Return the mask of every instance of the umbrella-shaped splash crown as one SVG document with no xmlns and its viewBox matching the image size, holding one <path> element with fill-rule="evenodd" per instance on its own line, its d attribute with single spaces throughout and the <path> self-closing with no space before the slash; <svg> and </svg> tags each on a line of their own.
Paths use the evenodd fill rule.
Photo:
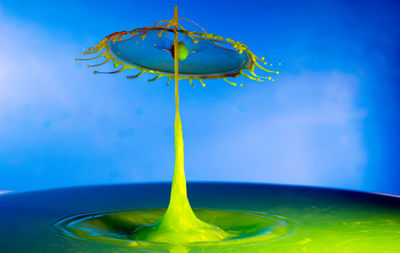
<svg viewBox="0 0 400 253">
<path fill-rule="evenodd" d="M 200 26 L 201 32 L 185 30 L 178 21 L 183 20 L 197 24 L 185 18 L 178 17 L 170 20 L 157 22 L 152 26 L 137 28 L 130 31 L 115 32 L 107 36 L 95 46 L 84 52 L 85 55 L 99 53 L 94 58 L 76 60 L 92 60 L 104 56 L 105 60 L 99 64 L 89 65 L 89 67 L 96 67 L 112 61 L 117 70 L 110 72 L 101 72 L 97 71 L 93 73 L 117 73 L 126 69 L 135 69 L 140 71 L 135 75 L 127 77 L 131 79 L 136 78 L 145 73 L 156 74 L 150 81 L 154 81 L 162 77 L 168 77 L 168 83 L 174 78 L 174 54 L 175 48 L 172 38 L 176 32 L 183 38 L 178 41 L 179 79 L 188 79 L 193 86 L 193 80 L 198 80 L 204 86 L 203 79 L 223 79 L 233 85 L 237 84 L 225 78 L 236 77 L 242 75 L 253 80 L 262 81 L 266 78 L 273 81 L 272 76 L 262 77 L 255 73 L 256 67 L 271 74 L 278 74 L 279 72 L 266 69 L 260 64 L 266 64 L 264 58 L 260 58 L 250 51 L 245 44 L 207 32 Z"/>
</svg>

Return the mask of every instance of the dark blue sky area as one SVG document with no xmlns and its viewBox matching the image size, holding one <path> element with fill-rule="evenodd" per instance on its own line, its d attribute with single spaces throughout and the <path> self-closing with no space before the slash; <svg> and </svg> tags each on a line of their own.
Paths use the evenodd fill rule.
<svg viewBox="0 0 400 253">
<path fill-rule="evenodd" d="M 0 4 L 0 190 L 27 190 L 78 185 L 171 180 L 172 175 L 173 155 L 173 88 L 165 86 L 165 79 L 147 85 L 147 78 L 131 81 L 125 79 L 128 72 L 110 76 L 95 76 L 81 63 L 77 63 L 72 59 L 82 56 L 82 51 L 95 44 L 110 33 L 149 25 L 172 17 L 174 5 L 178 5 L 180 16 L 194 20 L 212 33 L 242 41 L 257 55 L 264 56 L 271 63 L 283 62 L 275 83 L 265 82 L 261 84 L 246 79 L 244 88 L 232 87 L 222 81 L 209 81 L 204 89 L 199 85 L 194 88 L 182 81 L 181 89 L 187 172 L 189 180 L 245 181 L 313 185 L 400 194 L 400 163 L 399 104 L 400 6 L 399 1 L 115 1 L 4 1 Z"/>
</svg>

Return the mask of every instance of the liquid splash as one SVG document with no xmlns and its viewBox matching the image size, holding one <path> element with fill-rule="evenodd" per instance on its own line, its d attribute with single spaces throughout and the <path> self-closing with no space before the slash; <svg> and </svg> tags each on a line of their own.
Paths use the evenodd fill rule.
<svg viewBox="0 0 400 253">
<path fill-rule="evenodd" d="M 220 227 L 215 223 L 208 223 L 197 217 L 190 206 L 187 196 L 186 181 L 184 167 L 184 147 L 181 120 L 179 110 L 179 79 L 185 78 L 185 71 L 179 72 L 179 61 L 184 61 L 194 51 L 190 51 L 184 43 L 178 40 L 178 35 L 182 34 L 189 37 L 193 44 L 198 44 L 200 40 L 204 40 L 215 48 L 222 48 L 224 53 L 230 52 L 228 60 L 223 60 L 224 63 L 237 60 L 235 67 L 223 65 L 221 73 L 216 73 L 215 66 L 211 63 L 212 69 L 210 73 L 209 69 L 203 73 L 198 71 L 200 65 L 183 63 L 184 67 L 190 71 L 186 75 L 191 84 L 193 79 L 198 79 L 204 87 L 203 78 L 220 78 L 233 85 L 237 84 L 227 80 L 226 77 L 235 77 L 242 75 L 257 81 L 262 81 L 263 77 L 257 75 L 253 72 L 256 66 L 264 71 L 279 74 L 279 71 L 273 71 L 263 68 L 257 61 L 267 64 L 263 58 L 256 57 L 244 44 L 212 34 L 205 33 L 190 32 L 184 29 L 179 23 L 178 10 L 176 6 L 173 19 L 156 23 L 153 27 L 148 27 L 127 32 L 114 33 L 108 36 L 96 46 L 89 49 L 85 54 L 97 53 L 105 48 L 104 52 L 92 59 L 105 56 L 107 61 L 90 67 L 100 66 L 112 60 L 115 66 L 122 65 L 121 69 L 109 73 L 117 73 L 129 67 L 142 70 L 134 78 L 138 77 L 144 72 L 156 73 L 159 75 L 148 81 L 153 81 L 163 76 L 175 79 L 175 99 L 176 111 L 174 127 L 175 137 L 175 166 L 169 205 L 165 213 L 159 220 L 144 224 L 133 231 L 132 238 L 135 242 L 149 242 L 166 243 L 174 245 L 185 245 L 189 243 L 212 242 L 223 242 L 232 238 L 232 233 Z M 133 44 L 126 44 L 127 41 L 139 35 L 143 40 L 155 30 L 160 38 L 163 32 L 173 32 L 174 36 L 173 45 L 167 50 L 172 54 L 173 62 L 173 71 L 170 63 L 167 70 L 146 69 L 140 64 L 135 64 L 135 58 L 127 57 L 133 50 L 135 44 L 139 44 L 138 39 Z M 141 55 L 138 59 L 149 58 L 158 65 L 164 66 L 150 57 Z M 229 44 L 234 50 L 221 46 L 217 42 Z M 115 42 L 123 43 L 120 49 Z M 163 26 L 156 26 L 160 23 L 168 23 Z M 243 72 L 245 70 L 249 71 L 250 75 Z M 156 42 L 152 45 L 157 48 Z M 120 53 L 121 48 L 125 54 Z"/>
<path fill-rule="evenodd" d="M 193 87 L 193 81 L 197 80 L 205 87 L 205 79 L 221 79 L 235 87 L 239 84 L 231 79 L 241 76 L 260 83 L 265 80 L 274 81 L 274 76 L 279 75 L 279 71 L 269 69 L 273 64 L 267 63 L 264 57 L 258 57 L 241 41 L 237 41 L 211 33 L 207 33 L 205 29 L 193 21 L 176 15 L 173 19 L 158 22 L 151 26 L 136 28 L 130 31 L 115 32 L 107 36 L 96 45 L 84 51 L 84 55 L 96 55 L 91 58 L 75 59 L 81 61 L 103 59 L 103 62 L 87 66 L 90 68 L 102 66 L 110 61 L 113 65 L 116 71 L 106 72 L 94 70 L 94 74 L 114 74 L 126 70 L 138 70 L 138 74 L 127 76 L 128 79 L 135 79 L 146 73 L 155 75 L 147 81 L 152 82 L 164 77 L 168 78 L 167 86 L 171 79 L 178 80 L 174 73 L 174 62 L 175 56 L 174 51 L 179 51 L 178 58 L 182 66 L 179 70 L 179 80 L 187 79 Z M 184 20 L 192 23 L 201 29 L 201 32 L 186 30 L 178 21 Z M 168 39 L 172 34 L 184 37 L 177 43 Z M 256 74 L 260 70 L 264 75 Z M 242 82 L 239 86 L 243 86 Z"/>
</svg>

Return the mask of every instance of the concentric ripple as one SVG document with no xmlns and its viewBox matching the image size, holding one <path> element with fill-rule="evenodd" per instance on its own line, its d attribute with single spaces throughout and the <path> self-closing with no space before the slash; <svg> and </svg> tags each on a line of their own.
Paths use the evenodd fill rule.
<svg viewBox="0 0 400 253">
<path fill-rule="evenodd" d="M 149 248 L 164 248 L 172 245 L 167 243 L 150 241 L 142 241 L 134 240 L 136 230 L 140 227 L 153 224 L 160 220 L 166 209 L 146 209 L 93 213 L 76 215 L 67 217 L 58 221 L 54 225 L 54 230 L 63 236 L 74 239 L 95 243 L 106 244 L 118 246 Z M 301 224 L 297 221 L 279 216 L 260 212 L 231 210 L 209 209 L 194 209 L 197 216 L 202 220 L 210 224 L 214 224 L 227 232 L 229 236 L 225 239 L 220 241 L 204 242 L 194 242 L 187 245 L 192 248 L 217 247 L 221 246 L 258 244 L 285 237 L 297 233 L 301 228 Z"/>
</svg>

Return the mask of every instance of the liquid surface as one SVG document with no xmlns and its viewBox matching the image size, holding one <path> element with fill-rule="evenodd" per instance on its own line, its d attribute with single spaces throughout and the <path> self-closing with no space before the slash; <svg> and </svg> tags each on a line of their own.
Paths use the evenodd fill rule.
<svg viewBox="0 0 400 253">
<path fill-rule="evenodd" d="M 170 248 L 173 244 L 166 242 L 162 243 L 158 241 L 150 241 L 138 239 L 136 233 L 140 227 L 150 225 L 161 219 L 166 209 L 150 209 L 148 210 L 133 210 L 86 214 L 73 216 L 62 219 L 54 224 L 55 231 L 60 234 L 67 237 L 94 243 L 99 243 L 125 247 L 160 248 Z M 200 219 L 210 224 L 214 224 L 225 232 L 225 237 L 219 240 L 203 242 L 189 242 L 187 246 L 193 248 L 213 248 L 226 246 L 245 245 L 257 245 L 266 243 L 270 240 L 277 239 L 297 233 L 301 230 L 301 224 L 293 220 L 261 212 L 209 209 L 196 209 L 195 212 Z"/>
<path fill-rule="evenodd" d="M 161 184 L 137 184 L 81 187 L 22 193 L 9 193 L 0 195 L 0 247 L 2 253 L 52 253 L 56 252 L 81 253 L 129 253 L 180 252 L 200 253 L 216 252 L 220 253 L 303 252 L 316 252 L 387 253 L 400 252 L 400 198 L 349 191 L 316 188 L 258 184 L 208 183 L 187 183 L 188 195 L 196 215 L 206 222 L 219 224 L 221 228 L 228 228 L 221 221 L 225 213 L 208 213 L 207 210 L 245 210 L 238 212 L 273 214 L 270 218 L 277 216 L 289 218 L 302 224 L 299 230 L 295 228 L 294 233 L 274 238 L 269 238 L 259 243 L 246 243 L 231 245 L 206 245 L 202 243 L 195 243 L 184 246 L 148 247 L 123 246 L 113 243 L 90 242 L 85 239 L 69 238 L 54 229 L 54 222 L 90 214 L 112 214 L 119 210 L 159 210 L 158 216 L 152 213 L 155 223 L 165 209 L 151 209 L 167 207 L 169 199 L 171 184 L 163 183 Z M 100 218 L 112 222 L 104 227 L 104 232 L 124 229 L 118 219 Z M 232 224 L 247 221 L 239 219 L 231 219 Z M 273 225 L 266 219 L 268 230 Z M 288 223 L 292 228 L 300 225 Z M 115 236 L 118 238 L 122 235 L 118 232 Z"/>
</svg>

